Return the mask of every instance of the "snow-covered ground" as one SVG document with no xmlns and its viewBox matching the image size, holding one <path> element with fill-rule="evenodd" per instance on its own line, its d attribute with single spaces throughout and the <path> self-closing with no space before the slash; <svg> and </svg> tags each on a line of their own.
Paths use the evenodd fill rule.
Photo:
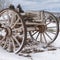
<svg viewBox="0 0 60 60">
<path fill-rule="evenodd" d="M 60 49 L 59 48 L 56 50 L 52 51 L 48 51 L 36 53 L 31 53 L 30 56 L 31 54 L 31 58 L 20 56 L 13 53 L 10 53 L 6 51 L 1 47 L 0 48 L 0 60 L 60 60 Z M 55 47 L 60 47 L 60 32 L 56 40 L 53 44 Z"/>
<path fill-rule="evenodd" d="M 13 53 L 10 53 L 2 49 L 2 47 L 0 47 L 0 60 L 27 60 L 29 59 L 21 56 L 19 56 Z"/>
</svg>

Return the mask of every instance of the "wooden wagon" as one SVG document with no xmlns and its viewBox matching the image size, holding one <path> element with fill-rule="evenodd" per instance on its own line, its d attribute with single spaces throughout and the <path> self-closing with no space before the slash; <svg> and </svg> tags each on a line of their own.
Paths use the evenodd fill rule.
<svg viewBox="0 0 60 60">
<path fill-rule="evenodd" d="M 32 41 L 34 44 L 34 40 L 36 42 L 42 43 L 46 46 L 47 46 L 54 42 L 56 39 L 58 35 L 59 31 L 59 25 L 58 21 L 55 16 L 51 13 L 46 11 L 35 11 L 37 12 L 34 11 L 21 13 L 19 12 L 15 9 L 12 9 L 9 8 L 5 9 L 1 11 L 0 12 L 0 45 L 5 49 L 9 51 L 10 51 L 12 47 L 12 51 L 15 53 L 17 53 L 22 50 L 22 49 L 25 45 L 26 43 L 27 45 L 27 39 L 28 35 L 29 35 L 31 39 L 31 43 Z"/>
</svg>

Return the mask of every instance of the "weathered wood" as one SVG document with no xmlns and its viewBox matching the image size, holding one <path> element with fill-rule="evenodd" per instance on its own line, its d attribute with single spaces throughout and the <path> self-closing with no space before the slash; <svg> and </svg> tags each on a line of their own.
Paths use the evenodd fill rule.
<svg viewBox="0 0 60 60">
<path fill-rule="evenodd" d="M 37 28 L 33 27 L 29 27 L 27 28 L 27 32 L 30 31 L 37 31 L 40 30 L 36 27 Z"/>
<path fill-rule="evenodd" d="M 44 25 L 44 23 L 41 23 L 29 22 L 24 23 L 27 25 L 35 25 L 36 26 L 40 25 Z"/>
</svg>

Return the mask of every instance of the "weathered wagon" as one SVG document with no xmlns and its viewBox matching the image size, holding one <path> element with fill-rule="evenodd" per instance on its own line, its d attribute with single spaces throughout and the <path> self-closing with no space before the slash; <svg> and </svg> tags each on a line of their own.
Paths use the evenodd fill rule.
<svg viewBox="0 0 60 60">
<path fill-rule="evenodd" d="M 35 43 L 33 41 L 37 42 L 42 43 L 46 46 L 47 46 L 54 42 L 56 39 L 58 35 L 59 29 L 59 25 L 58 21 L 54 15 L 52 13 L 45 11 L 33 12 L 35 11 L 21 13 L 19 12 L 15 9 L 12 9 L 9 8 L 5 9 L 1 11 L 0 12 L 0 45 L 5 49 L 9 51 L 11 51 L 11 50 L 16 53 L 19 53 L 17 52 L 21 51 L 25 44 L 27 44 L 26 41 L 27 43 L 28 32 L 31 38 L 31 42 Z"/>
</svg>

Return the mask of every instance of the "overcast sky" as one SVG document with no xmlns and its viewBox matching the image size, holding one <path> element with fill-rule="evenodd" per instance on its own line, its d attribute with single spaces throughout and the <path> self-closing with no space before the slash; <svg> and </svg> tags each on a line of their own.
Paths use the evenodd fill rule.
<svg viewBox="0 0 60 60">
<path fill-rule="evenodd" d="M 60 0 L 14 0 L 13 3 L 13 4 L 17 5 L 15 4 L 20 3 L 24 10 L 42 10 L 55 11 L 60 12 Z"/>
<path fill-rule="evenodd" d="M 12 3 L 16 6 L 19 4 L 21 4 L 22 8 L 25 10 L 44 10 L 53 11 L 60 12 L 60 0 L 10 0 L 11 2 Z M 2 0 L 2 1 L 3 1 L 4 0 Z M 8 0 L 8 1 L 9 1 L 9 0 Z"/>
</svg>

